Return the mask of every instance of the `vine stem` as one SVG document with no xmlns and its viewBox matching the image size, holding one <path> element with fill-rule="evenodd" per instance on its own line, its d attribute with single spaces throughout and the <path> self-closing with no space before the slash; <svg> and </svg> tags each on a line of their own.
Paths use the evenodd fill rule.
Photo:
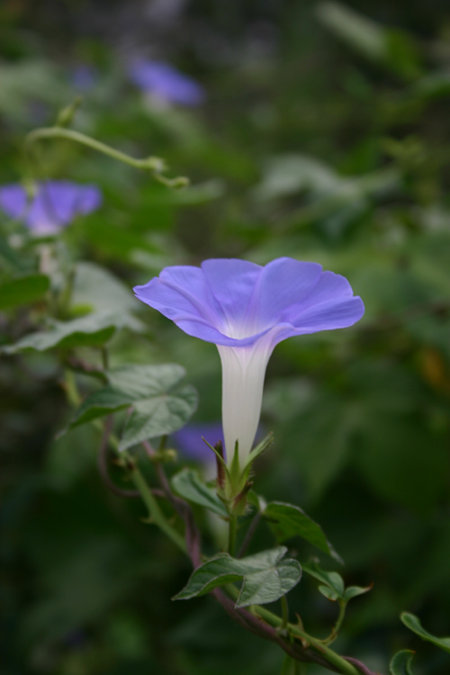
<svg viewBox="0 0 450 675">
<path fill-rule="evenodd" d="M 184 537 L 177 532 L 168 521 L 161 510 L 158 503 L 136 463 L 129 455 L 123 453 L 129 469 L 131 477 L 144 502 L 148 509 L 151 522 L 159 527 L 178 547 L 182 551 L 187 555 L 187 547 Z"/>
<path fill-rule="evenodd" d="M 281 598 L 282 618 L 282 622 L 281 626 L 283 630 L 286 630 L 288 626 L 289 620 L 289 612 L 287 598 L 284 594 Z"/>
<path fill-rule="evenodd" d="M 155 178 L 170 187 L 182 187 L 187 185 L 189 181 L 184 177 L 178 177 L 174 179 L 168 179 L 160 174 L 166 169 L 165 161 L 158 157 L 152 156 L 141 159 L 134 158 L 104 143 L 77 131 L 58 126 L 35 129 L 27 135 L 25 139 L 25 149 L 31 157 L 31 149 L 34 143 L 39 140 L 56 138 L 68 140 L 81 144 L 131 166 L 138 169 L 148 170 L 153 172 Z"/>
<path fill-rule="evenodd" d="M 234 556 L 235 552 L 236 539 L 237 529 L 237 517 L 230 514 L 229 519 L 229 529 L 228 548 L 228 552 L 230 556 Z"/>
<path fill-rule="evenodd" d="M 288 623 L 286 628 L 290 634 L 300 639 L 303 643 L 307 642 L 310 646 L 323 655 L 329 663 L 336 667 L 338 671 L 345 675 L 360 675 L 361 671 L 357 669 L 354 665 L 330 649 L 301 629 L 298 626 Z M 252 605 L 252 612 L 265 621 L 274 628 L 282 628 L 283 624 L 283 619 L 269 611 L 259 605 Z M 238 590 L 230 584 L 227 589 L 236 600 L 238 596 Z"/>
</svg>

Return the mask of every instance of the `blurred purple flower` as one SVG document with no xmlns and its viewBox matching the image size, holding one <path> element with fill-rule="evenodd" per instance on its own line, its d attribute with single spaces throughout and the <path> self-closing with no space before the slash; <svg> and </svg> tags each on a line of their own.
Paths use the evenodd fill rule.
<svg viewBox="0 0 450 675">
<path fill-rule="evenodd" d="M 100 207 L 102 200 L 102 195 L 100 189 L 94 185 L 82 185 L 66 181 L 49 181 L 38 184 L 36 194 L 28 202 L 28 196 L 23 186 L 19 184 L 9 184 L 0 187 L 0 208 L 10 217 L 24 220 L 29 229 L 40 235 L 55 234 L 72 222 L 77 215 L 90 213 Z"/>
<path fill-rule="evenodd" d="M 95 87 L 98 80 L 98 71 L 93 67 L 86 64 L 79 64 L 72 69 L 71 74 L 71 82 L 75 88 L 81 91 L 88 91 Z"/>
<path fill-rule="evenodd" d="M 214 445 L 220 440 L 224 445 L 224 439 L 222 426 L 221 422 L 204 423 L 190 424 L 171 435 L 175 445 L 184 457 L 202 463 L 215 463 L 215 457 L 212 451 L 203 441 L 202 436 L 210 445 Z"/>
<path fill-rule="evenodd" d="M 215 259 L 204 261 L 200 268 L 188 266 L 177 266 L 165 268 L 158 277 L 134 289 L 137 297 L 173 321 L 186 333 L 217 345 L 222 363 L 222 418 L 228 461 L 233 458 L 235 443 L 239 441 L 239 455 L 243 466 L 252 447 L 259 421 L 266 367 L 274 346 L 289 337 L 350 326 L 360 319 L 365 311 L 362 299 L 354 296 L 350 284 L 344 277 L 322 269 L 319 264 L 299 261 L 289 258 L 279 258 L 262 267 L 253 263 L 237 259 Z"/>
<path fill-rule="evenodd" d="M 140 59 L 133 62 L 129 69 L 129 75 L 132 82 L 142 90 L 157 97 L 167 103 L 173 103 L 188 106 L 197 106 L 202 104 L 206 98 L 206 94 L 204 88 L 194 80 L 180 72 L 168 64 L 163 62 Z"/>
</svg>

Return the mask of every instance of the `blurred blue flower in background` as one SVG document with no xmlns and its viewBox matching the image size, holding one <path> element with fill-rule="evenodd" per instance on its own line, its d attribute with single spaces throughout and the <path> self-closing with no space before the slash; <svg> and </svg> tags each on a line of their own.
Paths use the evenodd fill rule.
<svg viewBox="0 0 450 675">
<path fill-rule="evenodd" d="M 172 440 L 182 456 L 187 459 L 200 463 L 215 463 L 215 455 L 202 439 L 202 436 L 210 445 L 214 445 L 220 440 L 224 445 L 224 439 L 222 423 L 219 421 L 215 422 L 210 422 L 189 424 L 172 435 Z"/>
<path fill-rule="evenodd" d="M 72 83 L 75 88 L 81 91 L 88 91 L 94 88 L 98 80 L 98 71 L 93 67 L 86 64 L 79 64 L 72 69 L 70 78 Z"/>
<path fill-rule="evenodd" d="M 10 217 L 23 220 L 27 227 L 36 234 L 42 235 L 55 234 L 74 220 L 77 215 L 89 213 L 99 208 L 102 202 L 102 193 L 96 185 L 82 185 L 67 181 L 48 181 L 37 184 L 36 194 L 30 198 L 22 184 L 9 184 L 0 187 L 0 208 Z"/>
<path fill-rule="evenodd" d="M 166 103 L 172 103 L 187 106 L 197 106 L 202 104 L 206 99 L 206 94 L 204 89 L 201 85 L 191 78 L 185 75 L 166 63 L 162 62 L 143 59 L 138 59 L 132 63 L 129 69 L 129 76 L 132 82 L 143 91 Z"/>
</svg>

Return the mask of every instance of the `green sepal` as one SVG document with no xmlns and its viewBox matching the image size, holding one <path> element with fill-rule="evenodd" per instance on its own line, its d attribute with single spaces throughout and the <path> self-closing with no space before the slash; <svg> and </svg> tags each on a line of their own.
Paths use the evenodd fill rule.
<svg viewBox="0 0 450 675">
<path fill-rule="evenodd" d="M 239 444 L 238 439 L 235 444 L 234 453 L 232 461 L 230 467 L 230 476 L 231 482 L 234 487 L 238 488 L 239 483 L 241 479 L 241 474 L 239 458 Z M 240 488 L 236 491 L 240 492 Z"/>
<path fill-rule="evenodd" d="M 184 469 L 172 477 L 171 482 L 172 487 L 177 494 L 187 500 L 202 506 L 222 517 L 228 517 L 228 512 L 225 505 L 218 496 L 216 491 L 201 480 L 197 472 L 191 469 Z"/>
<path fill-rule="evenodd" d="M 246 462 L 243 468 L 243 472 L 254 462 L 256 458 L 260 455 L 272 444 L 274 439 L 273 432 L 270 432 L 250 453 L 247 458 Z"/>
<path fill-rule="evenodd" d="M 214 453 L 216 457 L 220 462 L 223 467 L 228 478 L 229 479 L 231 480 L 230 474 L 228 468 L 228 467 L 224 459 L 214 446 L 213 446 L 203 437 L 201 437 L 203 441 Z"/>
</svg>

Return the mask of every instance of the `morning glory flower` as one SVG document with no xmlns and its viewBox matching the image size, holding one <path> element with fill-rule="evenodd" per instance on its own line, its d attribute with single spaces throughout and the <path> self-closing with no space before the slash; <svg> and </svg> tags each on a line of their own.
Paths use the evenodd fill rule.
<svg viewBox="0 0 450 675">
<path fill-rule="evenodd" d="M 47 181 L 38 184 L 36 194 L 29 200 L 27 193 L 23 186 L 19 184 L 9 184 L 0 187 L 0 209 L 13 218 L 22 219 L 31 231 L 39 235 L 55 234 L 74 220 L 77 215 L 90 213 L 98 208 L 102 202 L 102 193 L 96 185 L 82 185 L 67 181 Z"/>
<path fill-rule="evenodd" d="M 204 88 L 194 80 L 180 72 L 168 64 L 164 62 L 140 59 L 133 62 L 129 69 L 129 74 L 130 78 L 135 85 L 145 92 L 154 96 L 165 103 L 173 103 L 188 106 L 196 106 L 202 104 L 206 97 Z"/>
<path fill-rule="evenodd" d="M 134 292 L 138 298 L 173 321 L 186 333 L 217 345 L 222 364 L 222 419 L 228 462 L 232 460 L 236 442 L 238 442 L 240 464 L 244 466 L 253 444 L 260 416 L 266 367 L 274 347 L 281 341 L 290 337 L 351 326 L 361 318 L 364 312 L 363 300 L 354 295 L 349 282 L 342 276 L 322 269 L 321 265 L 310 262 L 302 262 L 287 257 L 274 260 L 263 267 L 253 263 L 237 259 L 213 259 L 204 261 L 200 268 L 191 266 L 169 266 L 145 285 L 135 287 Z"/>
</svg>

